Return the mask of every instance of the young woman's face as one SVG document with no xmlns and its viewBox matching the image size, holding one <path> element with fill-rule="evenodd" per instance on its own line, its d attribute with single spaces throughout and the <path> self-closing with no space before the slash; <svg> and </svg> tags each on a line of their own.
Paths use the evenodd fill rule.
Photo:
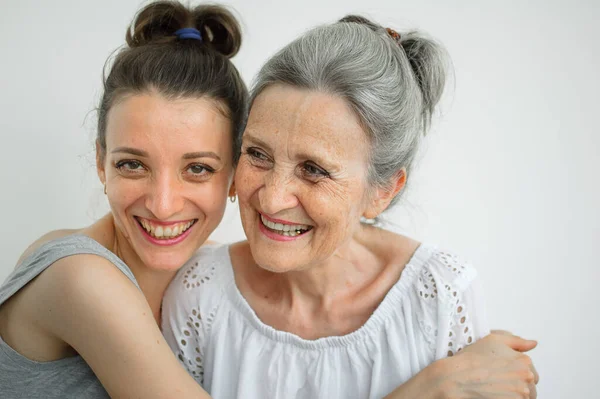
<svg viewBox="0 0 600 399">
<path fill-rule="evenodd" d="M 242 153 L 237 169 L 235 179 L 242 221 L 255 261 L 263 268 L 278 272 L 303 270 L 326 260 L 347 242 L 360 225 L 360 218 L 369 211 L 371 202 L 367 180 L 369 143 L 359 120 L 343 99 L 333 95 L 276 85 L 265 89 L 254 101 L 242 142 Z"/>
<path fill-rule="evenodd" d="M 147 267 L 159 270 L 174 270 L 182 266 L 213 231 L 222 219 L 233 173 L 231 141 L 231 123 L 212 100 L 200 98 L 167 99 L 155 93 L 126 96 L 113 106 L 108 115 L 106 134 L 106 150 L 104 159 L 98 158 L 98 170 L 101 181 L 105 182 L 107 195 L 118 232 Z"/>
</svg>

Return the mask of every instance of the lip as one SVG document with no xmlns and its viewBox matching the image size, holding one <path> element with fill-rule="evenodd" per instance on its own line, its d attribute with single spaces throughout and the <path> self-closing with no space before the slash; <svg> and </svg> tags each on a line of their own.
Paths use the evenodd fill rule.
<svg viewBox="0 0 600 399">
<path fill-rule="evenodd" d="M 162 239 L 160 240 L 153 237 L 143 228 L 136 217 L 136 224 L 139 229 L 146 240 L 155 245 L 162 246 L 171 246 L 179 244 L 183 241 L 190 235 L 192 230 L 196 226 L 197 219 L 193 219 L 195 222 L 182 234 L 177 237 L 169 239 Z M 159 223 L 159 222 L 152 221 L 152 223 L 159 224 L 165 226 L 173 225 L 180 222 L 163 222 Z"/>
<path fill-rule="evenodd" d="M 175 221 L 171 221 L 165 222 L 152 219 L 149 219 L 138 216 L 134 216 L 134 217 L 138 222 L 141 218 L 156 225 L 167 226 L 171 226 L 175 225 L 179 223 L 186 223 L 188 222 L 198 220 L 196 219 L 192 219 Z"/>
<path fill-rule="evenodd" d="M 261 214 L 259 212 L 258 217 L 258 221 L 259 229 L 264 235 L 270 239 L 275 241 L 286 242 L 294 241 L 302 238 L 306 236 L 313 229 L 311 229 L 300 235 L 292 237 L 280 235 L 271 231 L 264 225 L 260 219 Z M 274 219 L 266 218 L 272 221 L 276 221 Z M 277 223 L 281 223 L 279 220 Z M 291 223 L 286 223 L 289 224 Z"/>
<path fill-rule="evenodd" d="M 299 223 L 287 221 L 279 219 L 275 219 L 270 217 L 263 213 L 259 212 L 258 212 L 260 216 L 261 216 L 270 221 L 274 223 L 277 223 L 287 225 L 303 225 L 310 226 L 309 224 L 303 223 Z M 261 224 L 262 226 L 262 221 Z"/>
</svg>

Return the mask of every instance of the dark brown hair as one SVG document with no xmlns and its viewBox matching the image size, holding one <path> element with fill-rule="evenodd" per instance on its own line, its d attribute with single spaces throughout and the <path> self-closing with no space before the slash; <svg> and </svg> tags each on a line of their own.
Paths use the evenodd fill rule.
<svg viewBox="0 0 600 399">
<path fill-rule="evenodd" d="M 118 52 L 108 74 L 104 74 L 104 91 L 98 110 L 98 141 L 102 159 L 105 155 L 107 117 L 111 107 L 126 95 L 143 93 L 153 90 L 168 98 L 178 98 L 185 97 L 214 99 L 219 108 L 232 122 L 234 165 L 237 161 L 242 133 L 246 123 L 248 91 L 239 73 L 229 59 L 237 53 L 241 44 L 241 31 L 238 21 L 227 9 L 216 5 L 201 5 L 191 9 L 175 1 L 158 1 L 148 5 L 139 12 L 127 31 L 126 38 L 127 46 Z M 174 33 L 181 28 L 195 28 L 202 34 L 202 40 L 180 39 Z"/>
</svg>

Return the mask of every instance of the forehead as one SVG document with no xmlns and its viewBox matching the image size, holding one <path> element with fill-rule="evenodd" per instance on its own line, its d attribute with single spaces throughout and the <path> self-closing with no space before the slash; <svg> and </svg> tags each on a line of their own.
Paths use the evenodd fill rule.
<svg viewBox="0 0 600 399">
<path fill-rule="evenodd" d="M 266 89 L 255 99 L 250 112 L 248 122 L 248 131 L 254 136 L 259 136 L 264 141 L 279 141 L 284 140 L 289 144 L 294 144 L 316 148 L 321 148 L 339 155 L 348 155 L 358 149 L 363 153 L 368 141 L 367 136 L 358 117 L 345 100 L 338 96 L 332 94 L 316 91 L 300 89 L 282 85 L 274 85 Z"/>
<path fill-rule="evenodd" d="M 215 101 L 203 98 L 191 98 L 169 99 L 155 93 L 146 93 L 126 96 L 114 105 L 109 112 L 107 119 L 106 140 L 108 147 L 127 145 L 143 148 L 159 148 L 165 150 L 171 148 L 180 148 L 189 151 L 193 148 L 208 146 L 214 149 L 221 148 L 229 148 L 231 140 L 231 122 L 223 114 Z"/>
</svg>

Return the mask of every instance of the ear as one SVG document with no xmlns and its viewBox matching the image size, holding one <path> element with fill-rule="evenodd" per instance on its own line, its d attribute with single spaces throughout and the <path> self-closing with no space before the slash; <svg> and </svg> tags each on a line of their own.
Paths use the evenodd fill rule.
<svg viewBox="0 0 600 399">
<path fill-rule="evenodd" d="M 95 144 L 96 150 L 96 163 L 97 173 L 100 180 L 102 184 L 106 184 L 106 178 L 105 167 L 104 163 L 105 157 L 104 151 L 101 147 L 97 139 Z"/>
<path fill-rule="evenodd" d="M 370 204 L 363 214 L 363 217 L 367 219 L 373 219 L 380 215 L 384 211 L 385 211 L 393 199 L 406 185 L 407 175 L 406 168 L 403 167 L 394 177 L 388 186 L 383 188 L 378 188 L 376 189 Z"/>
<path fill-rule="evenodd" d="M 235 181 L 232 181 L 229 189 L 228 196 L 231 197 L 235 197 L 237 193 L 236 190 L 235 185 Z"/>
</svg>

